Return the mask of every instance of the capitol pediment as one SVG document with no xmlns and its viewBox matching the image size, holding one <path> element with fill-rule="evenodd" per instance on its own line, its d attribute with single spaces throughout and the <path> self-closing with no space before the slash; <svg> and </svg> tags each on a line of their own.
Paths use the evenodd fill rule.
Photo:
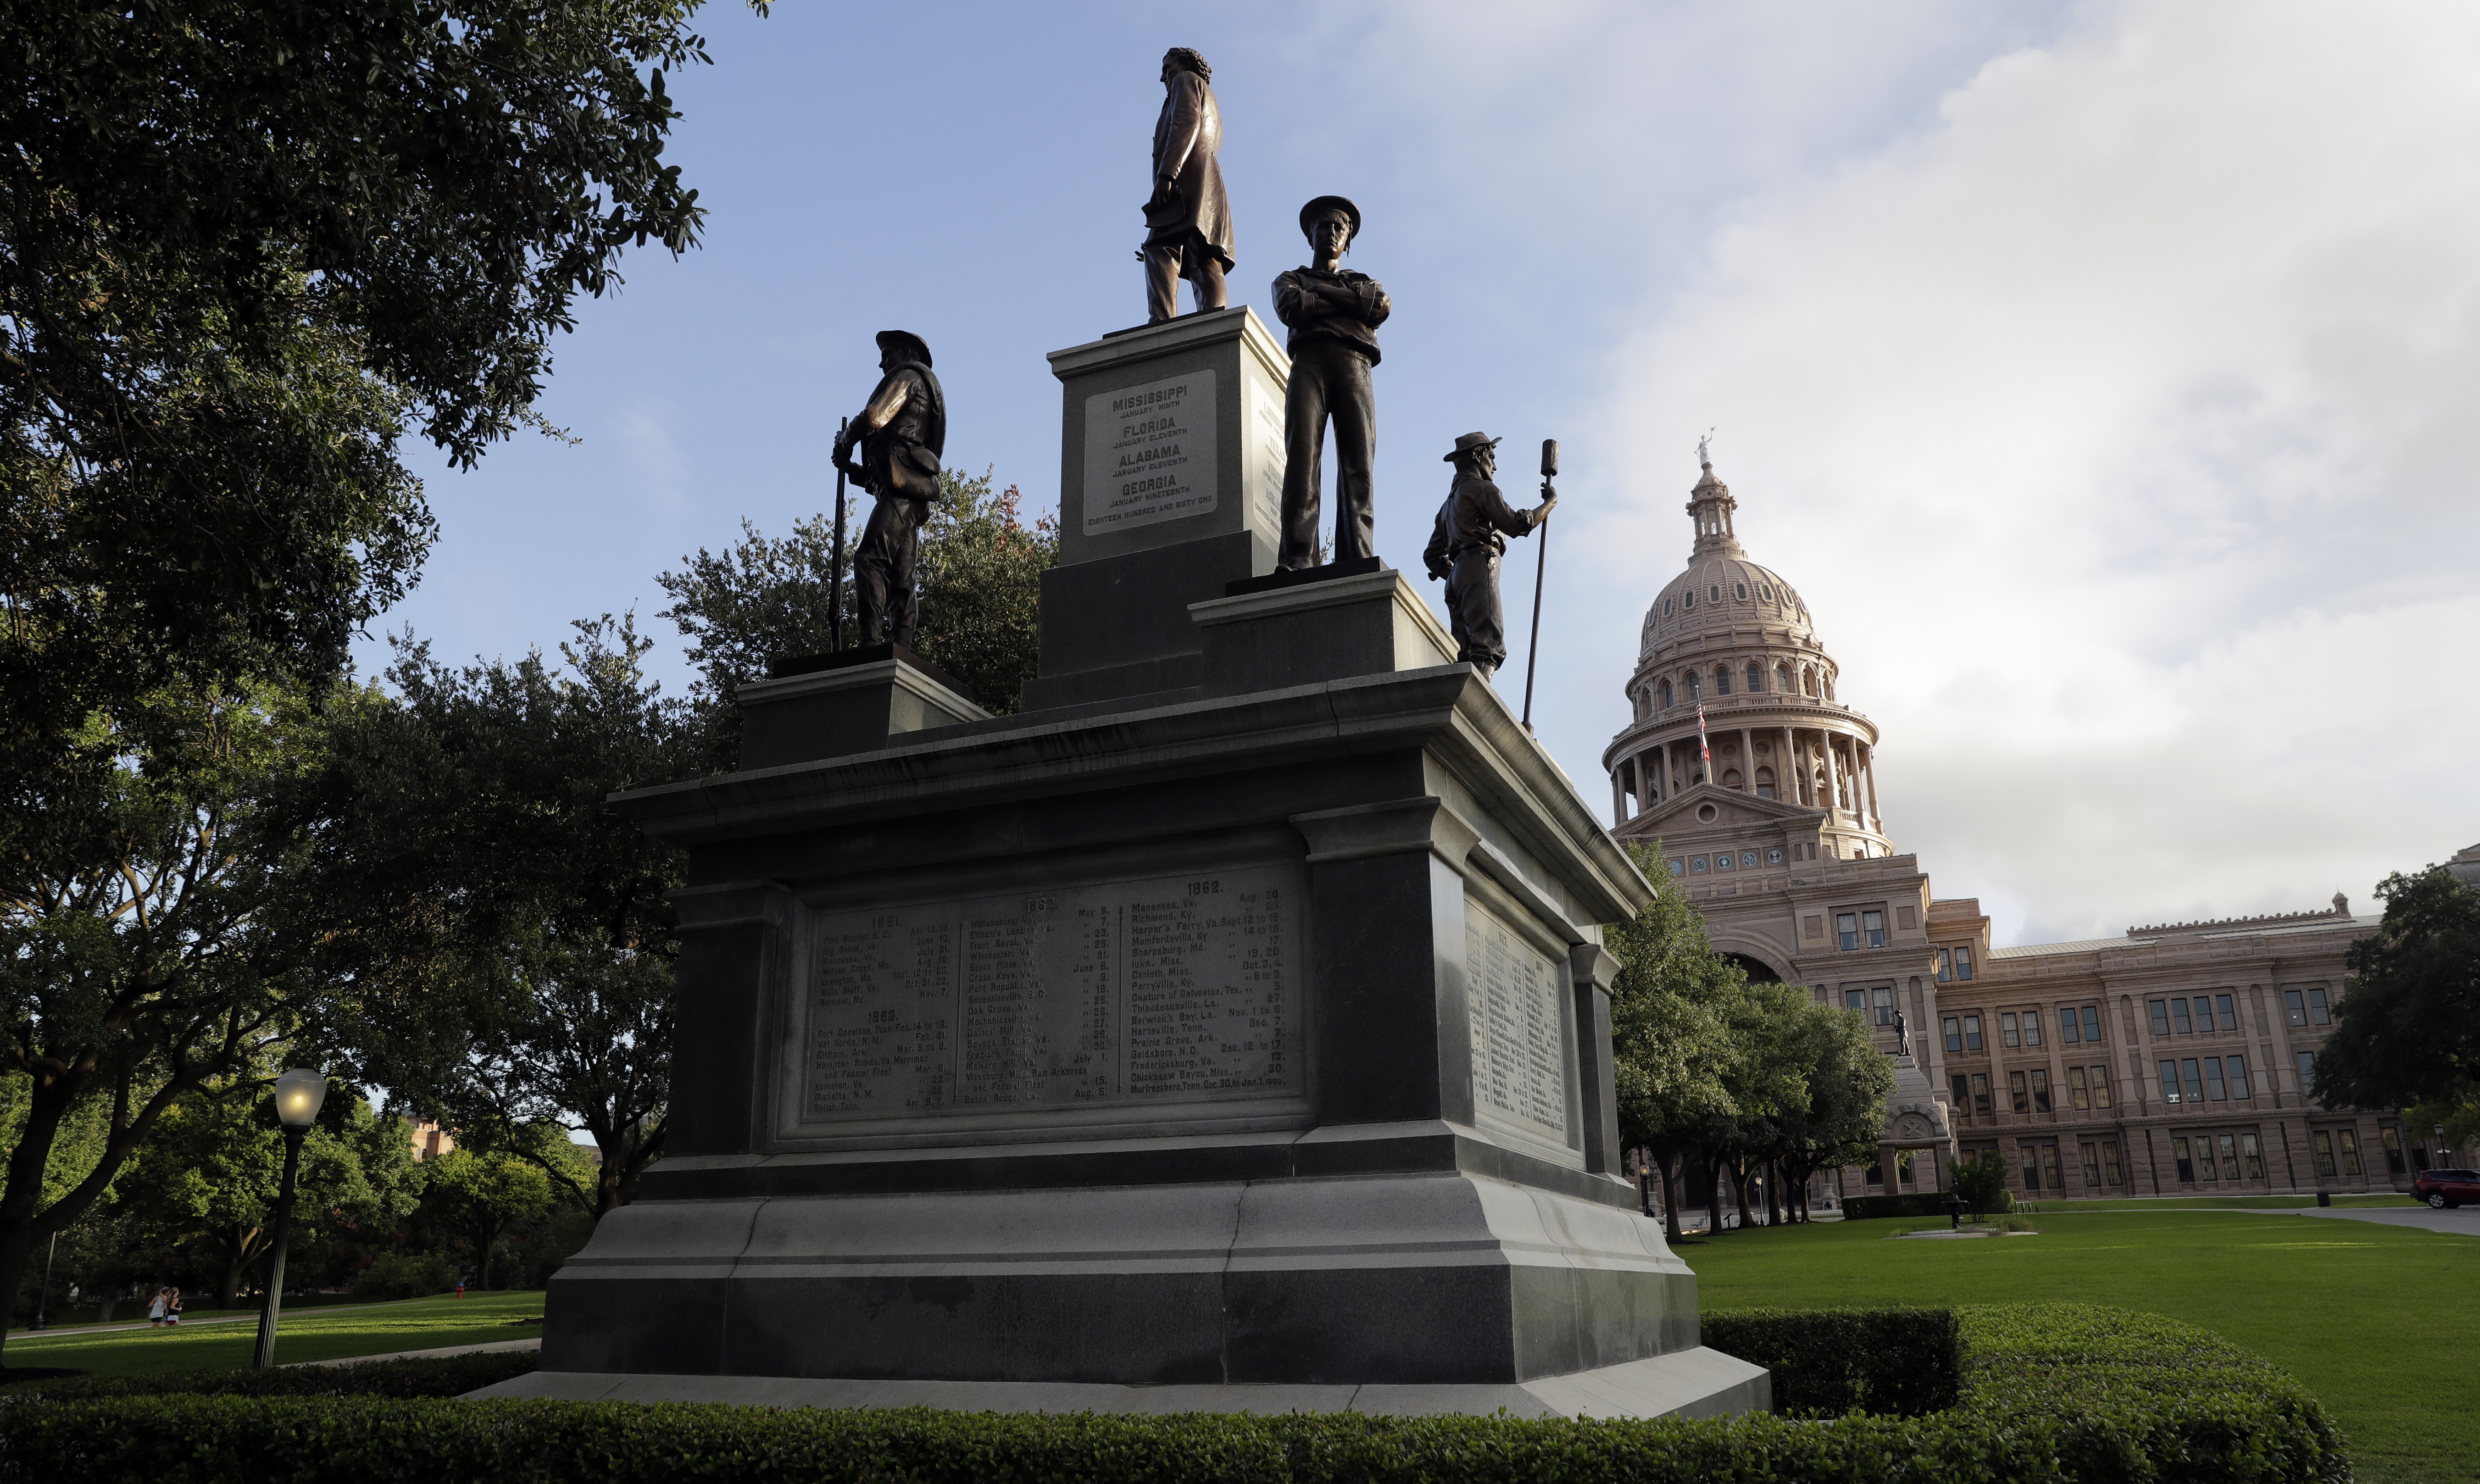
<svg viewBox="0 0 2480 1484">
<path fill-rule="evenodd" d="M 1760 826 L 1814 825 L 1826 817 L 1822 809 L 1759 797 L 1708 782 L 1692 785 L 1657 804 L 1631 820 L 1629 832 L 1671 835 L 1684 832 Z"/>
</svg>

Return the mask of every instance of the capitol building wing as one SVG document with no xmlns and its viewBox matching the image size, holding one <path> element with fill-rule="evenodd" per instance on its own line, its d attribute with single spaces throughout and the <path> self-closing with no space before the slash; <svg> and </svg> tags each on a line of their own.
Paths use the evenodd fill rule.
<svg viewBox="0 0 2480 1484">
<path fill-rule="evenodd" d="M 1685 568 L 1652 597 L 1626 692 L 1633 719 L 1605 751 L 1617 838 L 1651 845 L 1703 916 L 1713 944 L 1758 979 L 1806 985 L 1819 1000 L 1862 1012 L 1898 1071 L 1876 1165 L 1819 1175 L 1811 1198 L 1946 1189 L 1952 1160 L 1998 1149 L 2021 1199 L 2409 1190 L 2412 1172 L 2448 1158 L 2390 1110 L 2324 1111 L 2304 1092 L 2343 987 L 2345 949 L 2379 920 L 2354 915 L 2338 893 L 2325 908 L 2262 917 L 2131 928 L 2124 937 L 1993 949 L 1976 898 L 1938 898 L 1918 857 L 1897 852 L 1874 787 L 1878 728 L 1838 694 L 1838 673 L 1796 589 L 1745 552 L 1736 530 L 1737 500 L 1707 464 L 1687 503 L 1695 540 Z"/>
</svg>

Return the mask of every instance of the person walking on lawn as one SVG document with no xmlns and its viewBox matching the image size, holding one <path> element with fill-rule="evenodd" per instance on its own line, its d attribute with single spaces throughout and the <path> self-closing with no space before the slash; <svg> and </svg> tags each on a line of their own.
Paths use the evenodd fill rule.
<svg viewBox="0 0 2480 1484">
<path fill-rule="evenodd" d="M 159 1288 L 151 1300 L 148 1312 L 151 1327 L 162 1327 L 166 1318 L 169 1292 L 168 1289 Z"/>
<path fill-rule="evenodd" d="M 167 1290 L 166 1322 L 168 1327 L 175 1327 L 179 1324 L 182 1306 L 182 1292 L 176 1286 Z"/>
</svg>

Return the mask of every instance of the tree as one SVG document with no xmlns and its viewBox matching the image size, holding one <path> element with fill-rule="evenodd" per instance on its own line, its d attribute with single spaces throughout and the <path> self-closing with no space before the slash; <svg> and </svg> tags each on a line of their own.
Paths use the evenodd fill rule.
<svg viewBox="0 0 2480 1484">
<path fill-rule="evenodd" d="M 298 777 L 312 766 L 323 734 L 304 693 L 254 684 L 238 701 L 178 687 L 157 693 L 132 727 L 96 717 L 80 744 L 111 758 L 96 796 L 62 804 L 85 811 L 59 834 L 83 846 L 76 854 L 0 854 L 0 1075 L 25 1078 L 24 1114 L 0 1193 L 0 1293 L 15 1294 L 34 1246 L 90 1210 L 161 1119 L 186 1095 L 256 1066 L 279 1045 L 333 1045 L 340 1017 L 332 985 L 314 966 L 335 931 L 336 899 L 310 884 L 306 837 L 292 809 Z M 90 1099 L 100 1100 L 103 1139 L 73 1185 L 53 1184 L 53 1155 Z"/>
<path fill-rule="evenodd" d="M 1706 1117 L 1696 1139 L 1713 1181 L 1712 1231 L 1721 1232 L 1720 1190 L 1723 1176 L 1729 1176 L 1733 1197 L 1745 1224 L 1753 1208 L 1747 1184 L 1785 1143 L 1784 1124 L 1805 1113 L 1810 1066 L 1798 1027 L 1814 1004 L 1804 987 L 1770 982 L 1749 984 L 1724 1008 L 1724 1029 L 1737 1049 L 1722 1078 L 1734 1111 Z"/>
<path fill-rule="evenodd" d="M 1777 1116 L 1773 1154 L 1799 1220 L 1807 1220 L 1806 1183 L 1816 1171 L 1863 1162 L 1875 1153 L 1886 1116 L 1886 1100 L 1896 1081 L 1887 1057 L 1877 1050 L 1865 1017 L 1850 1010 L 1812 1002 L 1803 1005 L 1785 1033 L 1795 1044 L 1795 1058 L 1805 1066 L 1805 1101 L 1787 1108 Z"/>
<path fill-rule="evenodd" d="M 2418 874 L 2391 874 L 2376 889 L 2388 906 L 2376 934 L 2354 942 L 2346 953 L 2347 981 L 2333 1028 L 2315 1058 L 2313 1096 L 2326 1107 L 2385 1108 L 2427 1102 L 2459 1108 L 2480 1098 L 2480 890 L 2434 864 Z"/>
<path fill-rule="evenodd" d="M 357 985 L 360 1034 L 377 1079 L 455 1130 L 460 1142 L 533 1160 L 596 1217 L 627 1201 L 662 1144 L 672 1035 L 674 940 L 665 892 L 682 882 L 681 855 L 606 807 L 610 792 L 673 780 L 694 772 L 696 743 L 685 707 L 642 676 L 646 641 L 628 619 L 581 622 L 556 669 L 541 656 L 451 669 L 407 638 L 388 675 L 400 695 L 340 718 L 322 789 L 338 824 L 322 836 L 322 871 L 356 913 L 332 949 L 336 971 Z M 602 1152 L 600 1169 L 582 1173 L 519 1136 L 549 1121 L 585 1133 Z"/>
<path fill-rule="evenodd" d="M 142 1225 L 174 1241 L 202 1240 L 218 1258 L 217 1305 L 231 1308 L 245 1275 L 271 1250 L 286 1149 L 269 1094 L 272 1068 L 270 1077 L 236 1078 L 194 1090 L 172 1108 L 123 1183 L 125 1200 Z M 303 1142 L 294 1239 L 297 1275 L 309 1267 L 319 1242 L 337 1223 L 390 1224 L 412 1210 L 418 1200 L 413 1163 L 399 1121 L 377 1117 L 361 1096 L 331 1097 Z"/>
<path fill-rule="evenodd" d="M 1953 1166 L 1952 1181 L 1954 1191 L 1976 1215 L 2002 1213 L 2012 1208 L 2012 1195 L 2006 1185 L 2008 1171 L 2003 1156 L 1994 1147 L 1971 1159 L 1958 1161 Z"/>
<path fill-rule="evenodd" d="M 687 22 L 697 0 L 607 0 L 553 9 L 503 0 L 320 0 L 271 7 L 242 0 L 169 0 L 134 9 L 98 0 L 8 0 L 0 59 L 0 747 L 12 830 L 31 831 L 61 790 L 94 772 L 68 767 L 87 719 L 177 679 L 213 691 L 244 675 L 318 683 L 338 671 L 349 633 L 408 584 L 430 536 L 429 519 L 395 450 L 400 427 L 416 422 L 461 466 L 533 414 L 555 334 L 572 327 L 574 298 L 611 288 L 625 248 L 656 240 L 676 255 L 693 243 L 703 212 L 662 151 L 675 117 L 664 75 L 706 57 Z"/>
<path fill-rule="evenodd" d="M 1632 921 L 1605 927 L 1604 943 L 1621 964 L 1613 991 L 1615 1075 L 1622 1146 L 1639 1149 L 1659 1173 L 1669 1237 L 1680 1241 L 1679 1207 L 1684 1167 L 1713 1122 L 1739 1113 L 1729 1086 L 1743 1052 L 1729 1031 L 1733 1009 L 1745 993 L 1745 973 L 1711 948 L 1698 914 L 1659 862 L 1659 844 L 1629 846 L 1631 857 L 1656 886 L 1655 898 Z"/>
<path fill-rule="evenodd" d="M 969 478 L 947 470 L 924 530 L 917 580 L 920 587 L 919 653 L 966 684 L 978 704 L 999 715 L 1017 710 L 1021 686 L 1036 671 L 1040 573 L 1057 560 L 1057 523 L 1046 516 L 1028 528 L 1020 522 L 1020 498 L 1015 487 L 994 496 L 992 472 Z M 828 652 L 834 648 L 829 590 L 838 575 L 831 518 L 823 514 L 796 523 L 788 538 L 769 539 L 744 519 L 741 541 L 718 554 L 703 549 L 657 579 L 673 601 L 660 614 L 676 623 L 687 644 L 687 657 L 702 673 L 692 694 L 710 733 L 712 769 L 729 771 L 738 749 L 738 716 L 732 698 L 739 685 L 763 678 L 776 657 Z M 855 521 L 842 570 L 847 641 L 858 632 L 849 570 L 860 525 Z"/>
<path fill-rule="evenodd" d="M 476 1255 L 476 1288 L 489 1291 L 494 1245 L 513 1227 L 548 1215 L 555 1198 L 543 1163 L 502 1150 L 479 1152 L 461 1146 L 426 1164 L 426 1186 L 425 1201 L 442 1224 L 469 1243 Z"/>
</svg>

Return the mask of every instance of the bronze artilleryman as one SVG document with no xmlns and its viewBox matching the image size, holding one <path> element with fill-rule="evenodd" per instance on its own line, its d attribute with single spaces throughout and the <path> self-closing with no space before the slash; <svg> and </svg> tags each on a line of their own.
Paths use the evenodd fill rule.
<svg viewBox="0 0 2480 1484">
<path fill-rule="evenodd" d="M 914 644 L 918 615 L 914 580 L 919 530 L 937 495 L 946 424 L 943 389 L 931 368 L 931 353 L 922 339 L 906 331 L 892 330 L 878 333 L 882 377 L 864 409 L 835 440 L 834 462 L 875 497 L 876 502 L 853 563 L 860 620 L 859 645 Z M 858 464 L 846 462 L 856 446 L 862 453 Z"/>
<path fill-rule="evenodd" d="M 1299 219 L 1313 250 L 1313 264 L 1279 274 L 1274 284 L 1276 313 L 1289 330 L 1287 346 L 1292 362 L 1285 407 L 1286 472 L 1283 483 L 1279 568 L 1295 571 L 1313 565 L 1320 517 L 1323 449 L 1329 421 L 1334 425 L 1336 522 L 1332 556 L 1338 563 L 1373 555 L 1374 398 L 1370 371 L 1382 358 L 1375 332 L 1391 312 L 1391 302 L 1376 279 L 1338 266 L 1362 225 L 1359 208 L 1344 197 L 1325 194 L 1305 204 Z"/>
<path fill-rule="evenodd" d="M 1233 264 L 1234 234 L 1218 158 L 1222 133 L 1219 110 L 1210 85 L 1211 69 L 1196 50 L 1182 47 L 1168 51 L 1161 65 L 1166 97 L 1155 130 L 1152 160 L 1152 192 L 1144 209 L 1149 234 L 1139 252 L 1147 276 L 1149 322 L 1166 321 L 1176 315 L 1177 281 L 1188 278 L 1196 311 L 1219 310 L 1227 305 L 1226 272 Z"/>
<path fill-rule="evenodd" d="M 1547 478 L 1543 479 L 1544 502 L 1529 511 L 1511 509 L 1493 481 L 1496 440 L 1476 431 L 1460 437 L 1446 459 L 1457 467 L 1454 483 L 1436 517 L 1433 535 L 1424 554 L 1430 576 L 1446 580 L 1445 599 L 1460 661 L 1471 663 L 1486 677 L 1502 665 L 1506 657 L 1500 587 L 1500 562 L 1507 537 L 1524 537 L 1537 528 L 1558 501 Z"/>
</svg>

